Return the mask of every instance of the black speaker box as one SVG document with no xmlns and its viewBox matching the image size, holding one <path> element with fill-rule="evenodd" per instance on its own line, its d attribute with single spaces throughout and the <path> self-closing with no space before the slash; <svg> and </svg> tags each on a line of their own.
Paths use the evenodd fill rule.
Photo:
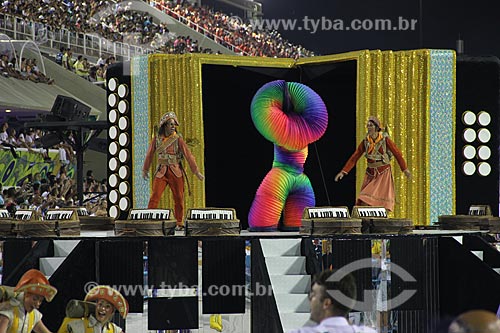
<svg viewBox="0 0 500 333">
<path fill-rule="evenodd" d="M 87 120 L 90 113 L 91 108 L 85 104 L 71 97 L 60 95 L 58 95 L 51 109 L 51 113 L 55 116 L 62 118 L 62 120 L 70 121 Z"/>
</svg>

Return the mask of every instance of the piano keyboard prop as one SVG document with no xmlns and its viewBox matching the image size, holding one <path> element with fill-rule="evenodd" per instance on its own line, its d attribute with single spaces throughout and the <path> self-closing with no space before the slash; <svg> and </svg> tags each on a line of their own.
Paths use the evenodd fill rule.
<svg viewBox="0 0 500 333">
<path fill-rule="evenodd" d="M 0 209 L 0 237 L 18 236 L 17 235 L 17 225 L 16 227 L 17 222 L 10 216 L 10 214 L 7 209 Z"/>
<path fill-rule="evenodd" d="M 41 220 L 35 220 L 28 218 L 26 213 L 21 213 L 23 214 L 17 226 L 18 230 L 18 236 L 25 237 L 55 237 L 76 236 L 80 236 L 80 224 L 76 210 L 73 208 L 67 208 L 65 209 L 49 209 L 45 214 Z"/>
<path fill-rule="evenodd" d="M 28 210 L 20 209 L 15 212 L 14 217 L 15 220 L 24 221 L 40 221 L 41 219 L 40 215 L 35 211 L 33 210 Z"/>
<path fill-rule="evenodd" d="M 78 217 L 79 217 L 81 230 L 90 231 L 107 231 L 114 230 L 114 219 L 108 216 L 92 216 L 88 213 L 87 209 L 83 207 L 80 207 L 76 209 Z"/>
<path fill-rule="evenodd" d="M 469 230 L 471 231 L 488 230 L 492 233 L 496 233 L 500 231 L 500 218 L 492 216 L 490 205 L 471 205 L 467 215 L 442 215 L 438 216 L 438 224 L 441 230 Z"/>
<path fill-rule="evenodd" d="M 362 233 L 391 234 L 407 234 L 413 232 L 413 223 L 411 219 L 397 218 L 389 218 L 385 207 L 361 206 L 354 206 L 352 212 L 352 216 L 360 218 L 362 221 Z"/>
<path fill-rule="evenodd" d="M 116 220 L 114 224 L 114 230 L 115 236 L 173 236 L 175 232 L 176 221 L 174 217 L 172 209 L 131 209 L 127 220 Z"/>
<path fill-rule="evenodd" d="M 325 236 L 333 234 L 360 234 L 362 222 L 360 218 L 351 218 L 347 207 L 342 206 L 336 207 L 330 207 L 327 206 L 323 207 L 306 207 L 304 210 L 299 231 L 300 234 L 319 236 Z"/>
<path fill-rule="evenodd" d="M 4 225 L 6 232 L 13 236 L 23 236 L 22 232 L 23 228 L 34 223 L 40 223 L 41 219 L 40 214 L 33 210 L 19 209 L 14 214 L 13 218 L 10 223 L 6 221 L 6 225 Z"/>
<path fill-rule="evenodd" d="M 9 219 L 11 218 L 10 214 L 7 209 L 0 209 L 0 219 Z"/>
<path fill-rule="evenodd" d="M 240 235 L 241 228 L 240 221 L 236 216 L 236 211 L 232 208 L 197 208 L 195 209 L 188 209 L 187 211 L 185 223 L 186 231 L 186 236 L 236 236 Z"/>
</svg>

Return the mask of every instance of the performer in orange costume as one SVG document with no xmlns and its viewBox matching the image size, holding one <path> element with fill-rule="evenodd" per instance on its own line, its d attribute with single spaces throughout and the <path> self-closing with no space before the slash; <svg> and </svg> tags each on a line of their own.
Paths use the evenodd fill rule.
<svg viewBox="0 0 500 333">
<path fill-rule="evenodd" d="M 367 167 L 365 177 L 360 192 L 355 205 L 374 206 L 380 206 L 384 207 L 389 211 L 393 211 L 395 201 L 394 182 L 390 162 L 391 157 L 394 156 L 404 174 L 411 179 L 411 174 L 400 151 L 392 140 L 388 137 L 387 133 L 383 133 L 380 121 L 375 116 L 370 116 L 367 123 L 367 135 L 359 145 L 340 172 L 335 176 L 335 181 L 342 179 L 356 164 L 360 157 L 364 154 L 367 160 Z"/>
<path fill-rule="evenodd" d="M 0 333 L 25 333 L 29 332 L 44 333 L 50 333 L 50 331 L 44 324 L 42 320 L 42 313 L 38 310 L 44 299 L 48 302 L 52 301 L 58 290 L 51 285 L 44 274 L 38 270 L 34 269 L 30 269 L 23 274 L 14 289 L 14 296 L 8 301 L 2 304 L 2 308 L 0 312 Z"/>
<path fill-rule="evenodd" d="M 161 117 L 158 133 L 153 139 L 148 149 L 142 170 L 144 180 L 149 178 L 148 172 L 152 163 L 154 153 L 157 152 L 157 169 L 154 175 L 153 187 L 151 196 L 148 204 L 148 208 L 157 208 L 160 199 L 167 185 L 170 185 L 174 200 L 174 214 L 177 221 L 177 230 L 183 230 L 184 202 L 184 178 L 185 172 L 181 162 L 183 158 L 186 158 L 192 172 L 199 179 L 203 181 L 204 177 L 199 170 L 193 155 L 185 142 L 180 135 L 176 132 L 176 128 L 179 124 L 175 112 L 169 112 Z"/>
</svg>

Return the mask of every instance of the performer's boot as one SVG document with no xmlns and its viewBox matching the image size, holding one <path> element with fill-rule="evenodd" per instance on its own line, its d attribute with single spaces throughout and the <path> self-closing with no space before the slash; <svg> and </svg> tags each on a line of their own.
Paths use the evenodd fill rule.
<svg viewBox="0 0 500 333">
<path fill-rule="evenodd" d="M 222 326 L 222 319 L 220 314 L 214 314 L 210 315 L 210 328 L 214 329 L 219 332 L 222 332 L 223 327 Z"/>
</svg>

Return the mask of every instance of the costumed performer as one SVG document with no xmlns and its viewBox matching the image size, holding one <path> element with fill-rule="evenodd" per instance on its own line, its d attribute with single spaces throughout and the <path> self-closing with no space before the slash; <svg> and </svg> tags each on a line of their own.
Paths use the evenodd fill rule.
<svg viewBox="0 0 500 333">
<path fill-rule="evenodd" d="M 57 333 L 123 333 L 122 329 L 111 321 L 116 310 L 124 320 L 128 314 L 129 308 L 128 303 L 121 293 L 115 289 L 108 286 L 98 285 L 89 290 L 83 302 L 95 302 L 95 309 L 94 313 L 84 314 L 84 316 L 79 318 L 65 317 Z"/>
<path fill-rule="evenodd" d="M 182 137 L 177 133 L 176 128 L 179 124 L 175 112 L 168 112 L 161 117 L 158 133 L 154 137 L 149 146 L 145 159 L 142 171 L 144 180 L 149 178 L 149 172 L 155 152 L 157 152 L 157 168 L 154 174 L 153 188 L 151 196 L 148 204 L 148 208 L 157 208 L 161 197 L 167 185 L 169 185 L 173 195 L 174 203 L 174 214 L 177 221 L 176 230 L 183 230 L 184 204 L 184 180 L 186 175 L 182 163 L 182 158 L 186 159 L 192 172 L 198 179 L 203 180 L 204 176 L 199 170 L 194 157 Z"/>
<path fill-rule="evenodd" d="M 406 176 L 411 180 L 411 174 L 403 157 L 401 152 L 393 141 L 389 137 L 386 131 L 384 131 L 378 118 L 374 116 L 370 116 L 367 122 L 367 134 L 339 173 L 335 177 L 336 182 L 342 179 L 356 164 L 360 157 L 364 154 L 367 161 L 367 166 L 365 175 L 360 192 L 355 204 L 361 206 L 380 206 L 384 207 L 389 211 L 394 211 L 395 198 L 394 181 L 390 163 L 392 156 L 395 157 L 401 169 Z"/>
<path fill-rule="evenodd" d="M 22 276 L 14 289 L 14 295 L 2 305 L 2 309 L 0 312 L 0 333 L 29 333 L 33 332 L 40 333 L 52 333 L 44 324 L 42 320 L 42 313 L 38 310 L 44 299 L 48 302 L 52 301 L 58 290 L 51 285 L 43 273 L 35 269 L 31 269 L 26 272 Z"/>
</svg>

